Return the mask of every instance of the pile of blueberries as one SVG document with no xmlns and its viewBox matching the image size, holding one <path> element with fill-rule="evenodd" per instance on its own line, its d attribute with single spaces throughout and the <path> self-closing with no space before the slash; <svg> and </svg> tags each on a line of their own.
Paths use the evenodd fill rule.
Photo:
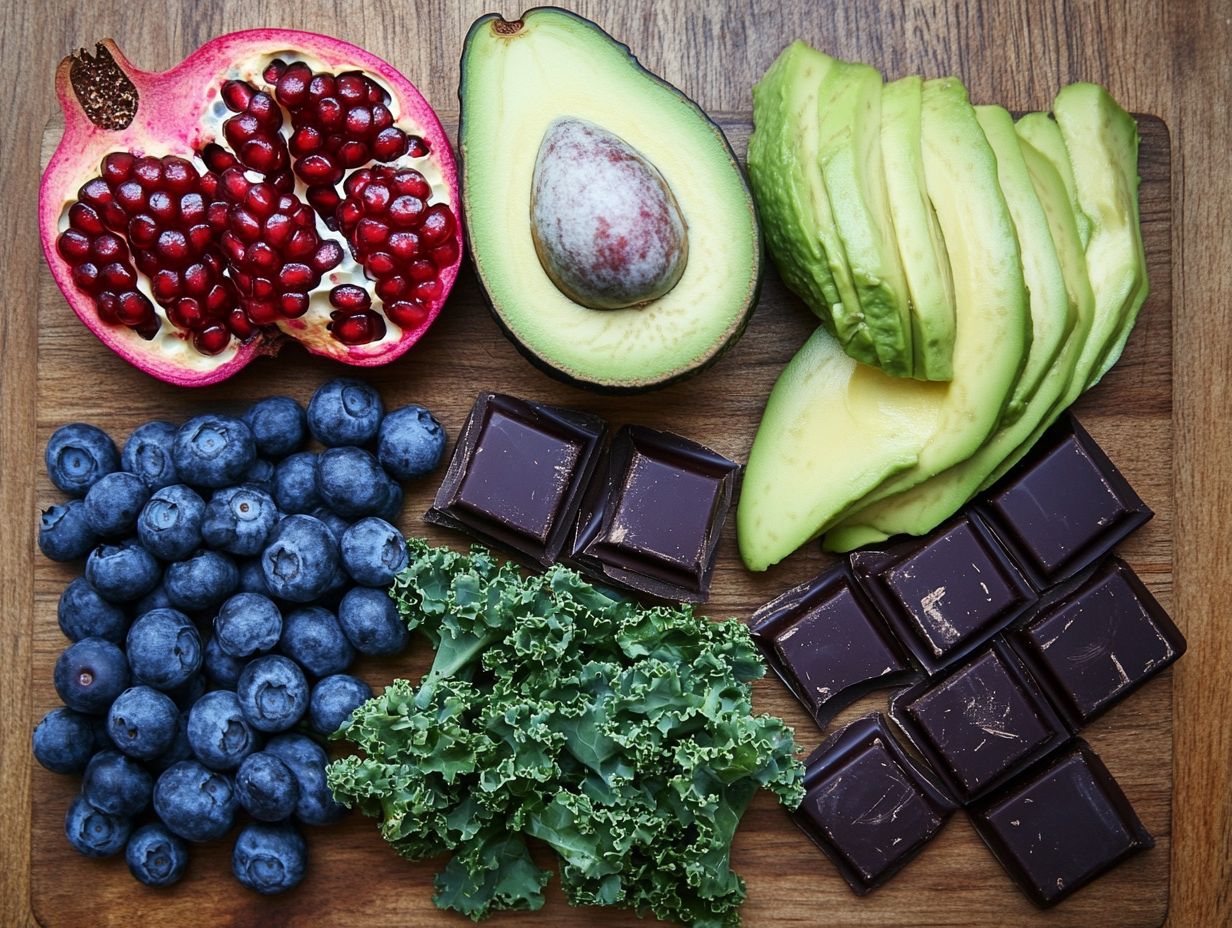
<svg viewBox="0 0 1232 928">
<path fill-rule="evenodd" d="M 287 396 L 259 400 L 240 417 L 204 414 L 180 426 L 154 420 L 133 431 L 120 453 L 109 436 L 94 426 L 73 423 L 56 430 L 46 448 L 47 475 L 70 499 L 43 512 L 38 545 L 54 561 L 85 559 L 84 575 L 71 581 L 58 602 L 59 625 L 72 643 L 55 662 L 54 685 L 65 706 L 49 712 L 33 731 L 33 754 L 44 767 L 61 774 L 83 773 L 81 793 L 68 810 L 64 826 L 71 845 L 91 857 L 124 853 L 134 877 L 151 886 L 170 886 L 185 872 L 188 843 L 219 839 L 230 831 L 240 808 L 252 817 L 236 838 L 231 864 L 239 882 L 262 893 L 279 893 L 299 883 L 306 869 L 306 844 L 294 823 L 328 825 L 343 814 L 325 784 L 326 753 L 317 740 L 335 731 L 372 692 L 366 683 L 347 673 L 356 655 L 398 654 L 410 639 L 387 589 L 408 561 L 404 538 L 393 525 L 402 504 L 401 483 L 435 470 L 445 448 L 444 430 L 425 408 L 409 405 L 386 414 L 378 392 L 357 380 L 339 379 L 320 386 L 305 409 Z M 326 450 L 304 450 L 310 432 Z"/>
</svg>

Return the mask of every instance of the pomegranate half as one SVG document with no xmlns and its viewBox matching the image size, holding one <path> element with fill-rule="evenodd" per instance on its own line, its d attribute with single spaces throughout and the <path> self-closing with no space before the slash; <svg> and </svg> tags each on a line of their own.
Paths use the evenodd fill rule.
<svg viewBox="0 0 1232 928">
<path fill-rule="evenodd" d="M 383 60 L 347 42 L 300 31 L 263 29 L 232 33 L 210 41 L 166 73 L 144 72 L 132 66 L 109 39 L 62 61 L 55 81 L 65 120 L 64 134 L 42 178 L 39 207 L 41 236 L 47 263 L 71 307 L 98 338 L 129 362 L 163 381 L 189 387 L 219 382 L 292 338 L 314 353 L 363 367 L 384 364 L 402 355 L 434 321 L 457 276 L 463 244 L 454 156 L 436 114 L 412 84 Z"/>
</svg>

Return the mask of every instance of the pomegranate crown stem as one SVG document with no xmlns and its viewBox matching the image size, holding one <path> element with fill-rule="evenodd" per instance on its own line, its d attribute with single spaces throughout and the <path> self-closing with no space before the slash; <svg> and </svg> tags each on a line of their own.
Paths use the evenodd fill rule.
<svg viewBox="0 0 1232 928">
<path fill-rule="evenodd" d="M 101 42 L 95 44 L 95 53 L 92 57 L 84 48 L 69 57 L 70 63 L 69 80 L 74 94 L 87 117 L 98 127 L 110 130 L 121 130 L 129 126 L 136 115 L 139 95 L 136 87 L 115 60 L 107 46 Z"/>
</svg>

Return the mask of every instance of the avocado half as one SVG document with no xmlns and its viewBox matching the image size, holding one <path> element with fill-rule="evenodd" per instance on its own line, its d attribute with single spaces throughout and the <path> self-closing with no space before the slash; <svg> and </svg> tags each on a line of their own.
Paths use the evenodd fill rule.
<svg viewBox="0 0 1232 928">
<path fill-rule="evenodd" d="M 510 23 L 494 13 L 481 17 L 469 29 L 461 59 L 459 150 L 465 227 L 478 277 L 496 321 L 524 355 L 545 372 L 574 385 L 609 393 L 634 393 L 664 386 L 703 371 L 740 337 L 756 304 L 762 269 L 762 246 L 754 203 L 732 149 L 718 126 L 683 92 L 643 68 L 627 48 L 590 21 L 564 10 L 543 6 Z M 618 137 L 656 169 L 669 188 L 687 227 L 687 262 L 675 285 L 661 296 L 628 308 L 593 308 L 571 300 L 543 269 L 532 232 L 531 193 L 537 158 L 547 130 L 561 118 L 582 120 Z"/>
</svg>

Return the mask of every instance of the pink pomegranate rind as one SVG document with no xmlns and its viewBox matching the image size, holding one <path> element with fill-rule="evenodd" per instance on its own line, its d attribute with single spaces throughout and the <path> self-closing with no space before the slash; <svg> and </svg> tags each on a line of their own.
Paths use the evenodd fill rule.
<svg viewBox="0 0 1232 928">
<path fill-rule="evenodd" d="M 350 43 L 316 34 L 291 30 L 258 29 L 228 34 L 208 42 L 167 72 L 145 72 L 133 66 L 110 39 L 101 43 L 138 92 L 136 114 L 125 128 L 105 128 L 90 120 L 69 80 L 73 59 L 64 59 L 57 73 L 56 90 L 65 118 L 64 134 L 43 175 L 39 203 L 40 232 L 46 260 L 57 283 L 79 318 L 102 342 L 130 363 L 163 381 L 184 386 L 204 386 L 229 378 L 258 356 L 274 354 L 288 338 L 301 342 L 308 351 L 359 366 L 379 366 L 400 357 L 423 335 L 437 317 L 457 277 L 463 246 L 455 161 L 448 140 L 436 114 L 415 87 L 384 60 Z M 397 126 L 426 142 L 429 154 L 415 168 L 431 174 L 432 204 L 445 204 L 453 213 L 454 261 L 438 269 L 439 294 L 403 327 L 394 326 L 388 336 L 371 344 L 348 345 L 330 333 L 320 315 L 285 319 L 243 341 L 235 337 L 219 355 L 195 352 L 188 338 L 164 321 L 160 335 L 149 341 L 125 325 L 103 322 L 90 296 L 74 282 L 72 267 L 56 248 L 66 211 L 85 182 L 98 176 L 103 156 L 119 150 L 155 156 L 174 155 L 191 159 L 201 168 L 200 152 L 211 142 L 223 142 L 221 123 L 234 114 L 223 107 L 219 92 L 225 80 L 238 78 L 259 82 L 262 70 L 271 60 L 309 61 L 315 69 L 337 73 L 357 70 L 378 81 L 389 92 Z M 334 285 L 360 283 L 372 292 L 375 282 L 355 276 L 356 264 L 350 276 L 326 275 Z"/>
</svg>

